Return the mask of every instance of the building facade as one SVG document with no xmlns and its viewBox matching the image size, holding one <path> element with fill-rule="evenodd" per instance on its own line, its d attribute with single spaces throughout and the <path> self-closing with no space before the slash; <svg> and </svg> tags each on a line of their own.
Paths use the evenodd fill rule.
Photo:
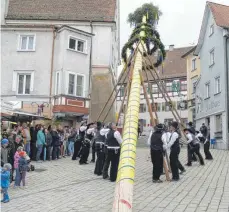
<svg viewBox="0 0 229 212">
<path fill-rule="evenodd" d="M 41 106 L 50 118 L 54 111 L 54 116 L 59 118 L 68 117 L 78 118 L 90 115 L 91 119 L 95 119 L 100 110 L 106 101 L 113 88 L 114 80 L 119 62 L 119 1 L 114 0 L 93 2 L 80 0 L 76 1 L 70 0 L 67 5 L 62 0 L 56 1 L 48 0 L 26 2 L 22 0 L 17 1 L 13 0 L 5 0 L 1 2 L 2 46 L 2 99 L 9 101 L 22 101 L 27 109 L 30 107 L 35 108 L 39 111 Z M 107 92 L 102 95 L 96 91 L 104 88 Z M 114 113 L 111 112 L 107 119 L 112 119 Z M 93 110 L 89 110 L 89 99 L 91 99 L 91 106 Z M 96 83 L 97 78 L 102 82 Z"/>
<path fill-rule="evenodd" d="M 194 124 L 195 125 L 196 114 L 195 107 L 196 89 L 196 85 L 199 79 L 201 71 L 200 68 L 200 58 L 197 56 L 196 56 L 193 54 L 196 48 L 196 46 L 182 56 L 182 58 L 186 60 L 187 68 L 187 93 L 188 111 L 188 120 Z"/>
<path fill-rule="evenodd" d="M 194 54 L 199 56 L 201 61 L 201 75 L 196 88 L 196 125 L 198 129 L 202 123 L 209 125 L 210 129 L 210 137 L 215 144 L 216 148 L 223 149 L 228 149 L 229 142 L 228 131 L 228 117 L 229 113 L 228 106 L 228 95 L 229 91 L 228 82 L 228 76 L 229 68 L 228 70 L 229 53 L 228 55 L 229 44 L 228 40 L 229 34 L 229 6 L 228 6 L 207 2 L 198 43 Z"/>
<path fill-rule="evenodd" d="M 166 53 L 166 58 L 164 62 L 164 66 L 163 71 L 161 67 L 158 70 L 159 75 L 166 86 L 166 90 L 172 101 L 174 109 L 176 108 L 181 118 L 183 119 L 184 123 L 188 122 L 187 94 L 187 81 L 186 60 L 180 58 L 193 47 L 175 48 L 171 47 Z M 154 98 L 155 106 L 156 107 L 152 109 L 157 112 L 159 121 L 161 123 L 169 124 L 171 122 L 175 120 L 172 113 L 169 104 L 168 106 L 159 90 L 157 85 L 154 80 L 150 77 L 150 87 L 145 81 L 145 86 L 147 87 L 148 95 L 149 99 L 151 99 L 150 93 L 152 93 Z M 151 125 L 151 122 L 149 112 L 144 95 L 142 88 L 141 92 L 140 109 L 139 117 L 139 121 L 146 131 Z M 117 111 L 119 111 L 121 104 L 121 100 L 123 99 L 124 91 L 124 86 L 120 92 L 117 99 Z M 123 112 L 119 121 L 119 125 L 123 125 L 124 117 Z M 178 85 L 178 89 L 173 87 L 174 83 Z M 126 101 L 123 107 L 125 108 Z M 150 76 L 150 74 L 147 75 Z"/>
</svg>

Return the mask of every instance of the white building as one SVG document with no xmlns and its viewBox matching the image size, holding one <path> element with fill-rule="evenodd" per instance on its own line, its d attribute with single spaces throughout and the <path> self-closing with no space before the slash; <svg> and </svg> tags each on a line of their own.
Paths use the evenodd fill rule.
<svg viewBox="0 0 229 212">
<path fill-rule="evenodd" d="M 104 1 L 76 0 L 71 0 L 67 2 L 60 0 L 25 1 L 21 0 L 5 0 L 1 2 L 1 10 L 2 38 L 1 42 L 2 50 L 2 76 L 1 80 L 2 94 L 2 98 L 7 101 L 23 101 L 23 109 L 33 112 L 37 112 L 37 105 L 41 105 L 45 103 L 50 106 L 44 108 L 45 114 L 49 116 L 52 108 L 55 116 L 69 118 L 81 117 L 90 113 L 89 108 L 89 98 L 91 97 L 93 110 L 90 115 L 93 120 L 108 97 L 113 87 L 114 77 L 116 74 L 119 61 L 119 1 L 113 0 Z M 92 83 L 101 75 L 106 77 L 101 83 Z M 101 96 L 98 92 L 92 93 L 102 88 L 108 91 Z M 96 99 L 100 99 L 99 103 Z"/>
<path fill-rule="evenodd" d="M 187 80 L 186 61 L 181 58 L 181 56 L 193 47 L 186 47 L 182 48 L 170 48 L 166 53 L 166 58 L 164 62 L 163 72 L 161 66 L 158 71 L 160 75 L 166 86 L 167 91 L 173 103 L 173 106 L 177 109 L 180 116 L 186 124 L 188 120 L 187 99 Z M 147 86 L 149 100 L 150 98 L 150 92 L 152 92 L 156 107 L 157 115 L 158 113 L 159 122 L 167 124 L 175 120 L 169 106 L 166 103 L 156 84 L 149 74 L 147 75 L 150 79 L 150 88 L 148 88 L 148 83 L 145 83 L 146 88 Z M 143 88 L 141 91 L 140 109 L 139 122 L 143 125 L 145 130 L 151 125 L 151 121 L 143 91 Z M 117 100 L 117 110 L 118 112 L 121 106 L 121 101 L 123 98 L 124 92 L 124 88 L 122 88 Z M 180 82 L 180 90 L 179 94 L 173 90 L 172 85 L 174 81 Z M 122 125 L 123 119 L 123 113 L 118 124 Z"/>
</svg>

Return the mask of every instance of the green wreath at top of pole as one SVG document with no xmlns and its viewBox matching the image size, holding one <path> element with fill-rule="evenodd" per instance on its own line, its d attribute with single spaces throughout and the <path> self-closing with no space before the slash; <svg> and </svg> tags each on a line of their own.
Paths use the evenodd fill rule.
<svg viewBox="0 0 229 212">
<path fill-rule="evenodd" d="M 127 60 L 127 51 L 129 48 L 132 52 L 134 49 L 133 45 L 138 43 L 141 40 L 146 44 L 147 52 L 148 55 L 151 55 L 158 50 L 160 50 L 160 56 L 156 59 L 158 60 L 154 63 L 154 67 L 159 67 L 163 62 L 166 56 L 165 48 L 163 44 L 160 39 L 160 36 L 156 29 L 150 24 L 146 23 L 140 23 L 142 24 L 138 24 L 133 31 L 128 41 L 124 46 L 122 50 L 122 58 L 126 64 Z M 144 38 L 140 36 L 140 32 L 144 32 L 145 34 Z"/>
</svg>

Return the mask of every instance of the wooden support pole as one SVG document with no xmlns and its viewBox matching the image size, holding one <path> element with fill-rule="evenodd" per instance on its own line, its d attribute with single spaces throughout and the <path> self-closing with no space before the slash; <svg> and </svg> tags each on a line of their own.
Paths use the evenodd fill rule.
<svg viewBox="0 0 229 212">
<path fill-rule="evenodd" d="M 147 104 L 149 111 L 150 116 L 151 118 L 152 126 L 154 127 L 156 125 L 155 122 L 153 115 L 152 109 L 152 105 L 150 103 L 148 96 L 147 91 L 145 87 L 143 77 L 141 72 L 139 70 L 141 80 L 142 88 L 143 86 L 144 95 L 146 99 Z M 170 181 L 169 171 L 166 163 L 165 157 L 163 157 L 163 167 L 165 171 L 166 179 L 168 181 Z"/>
<path fill-rule="evenodd" d="M 131 81 L 129 78 L 128 83 L 125 89 L 124 95 L 122 100 L 120 109 L 119 110 L 118 116 L 116 120 L 116 124 L 118 124 L 119 119 L 123 109 L 124 112 L 124 105 L 126 97 L 128 93 L 129 88 Z"/>
<path fill-rule="evenodd" d="M 147 92 L 146 87 L 145 88 L 143 77 L 141 71 L 139 71 L 140 76 L 141 80 L 141 84 L 143 88 L 144 95 L 147 103 L 149 113 L 151 118 L 151 122 L 153 127 L 156 125 L 155 122 L 155 120 L 153 116 L 152 108 L 152 104 L 150 104 L 150 103 Z"/>
<path fill-rule="evenodd" d="M 153 70 L 157 77 L 162 87 L 162 92 L 163 90 L 166 95 L 169 101 L 169 103 L 172 103 L 171 99 L 166 90 L 166 88 L 164 84 L 161 80 L 160 77 L 157 72 L 151 60 L 150 59 L 150 58 L 143 44 L 141 42 L 141 44 L 143 48 L 143 50 L 146 54 L 146 56 L 148 60 L 149 61 L 151 66 L 152 66 Z M 180 117 L 178 112 L 177 111 L 177 110 L 172 107 L 171 106 L 171 111 L 174 110 L 174 112 L 175 112 L 177 116 L 179 121 L 180 121 L 181 125 L 183 125 L 183 122 Z"/>
<path fill-rule="evenodd" d="M 111 103 L 110 107 L 105 116 L 103 120 L 103 123 L 105 121 L 114 103 L 114 102 L 116 99 L 120 90 L 121 90 L 121 88 L 125 83 L 126 79 L 130 72 L 130 69 L 128 69 L 126 76 L 125 76 L 123 81 L 118 90 L 116 93 L 116 94 L 112 102 Z M 117 83 L 116 85 L 118 85 Z"/>
<path fill-rule="evenodd" d="M 155 112 L 156 120 L 157 125 L 159 122 L 159 120 L 156 106 L 154 101 L 153 94 L 154 93 L 150 92 L 150 95 L 152 103 L 155 109 L 154 114 Z M 146 68 L 145 64 L 144 62 L 144 66 L 146 77 L 148 83 L 148 87 L 151 87 L 151 89 L 150 90 L 152 91 L 152 87 L 150 83 L 149 80 Z"/>
</svg>

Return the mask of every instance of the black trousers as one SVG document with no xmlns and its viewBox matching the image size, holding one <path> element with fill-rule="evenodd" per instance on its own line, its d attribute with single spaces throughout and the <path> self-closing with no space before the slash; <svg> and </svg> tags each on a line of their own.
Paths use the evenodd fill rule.
<svg viewBox="0 0 229 212">
<path fill-rule="evenodd" d="M 82 164 L 86 164 L 87 162 L 90 150 L 90 143 L 85 143 L 87 144 L 82 144 L 81 157 L 79 163 Z"/>
<path fill-rule="evenodd" d="M 31 160 L 37 161 L 36 160 L 36 152 L 37 154 L 36 142 L 34 143 L 31 142 Z"/>
<path fill-rule="evenodd" d="M 95 145 L 95 140 L 92 145 L 92 161 L 95 161 L 96 154 Z"/>
<path fill-rule="evenodd" d="M 46 149 L 46 159 L 49 160 L 50 160 L 51 156 L 51 146 L 47 146 Z"/>
<path fill-rule="evenodd" d="M 204 144 L 204 148 L 205 158 L 207 160 L 212 160 L 213 158 L 209 150 L 210 148 L 210 141 L 208 141 Z"/>
<path fill-rule="evenodd" d="M 79 140 L 75 142 L 74 145 L 74 153 L 72 157 L 72 160 L 76 160 L 77 157 L 79 157 L 79 153 L 82 145 L 82 141 L 79 141 Z"/>
<path fill-rule="evenodd" d="M 180 148 L 173 148 L 175 149 L 171 149 L 170 156 L 170 163 L 172 174 L 172 179 L 177 180 L 179 180 L 179 164 L 181 165 L 179 161 L 179 158 Z"/>
<path fill-rule="evenodd" d="M 60 151 L 60 147 L 58 146 L 53 146 L 52 156 L 52 160 L 59 159 Z"/>
<path fill-rule="evenodd" d="M 153 164 L 153 180 L 159 180 L 160 177 L 162 173 L 163 167 L 163 152 L 159 150 L 152 150 L 151 148 L 151 160 Z"/>
<path fill-rule="evenodd" d="M 195 153 L 199 159 L 201 165 L 204 165 L 204 161 L 202 156 L 199 150 L 200 150 L 200 145 L 198 144 L 191 146 L 190 147 L 188 154 L 188 165 L 191 165 L 192 163 L 192 155 Z"/>
<path fill-rule="evenodd" d="M 105 154 L 104 150 L 98 150 L 97 153 L 96 165 L 95 166 L 94 174 L 98 175 L 102 175 L 103 168 L 105 160 Z"/>
<path fill-rule="evenodd" d="M 107 149 L 107 153 L 104 166 L 103 169 L 103 177 L 104 179 L 108 177 L 108 171 L 110 163 L 111 163 L 110 172 L 110 181 L 114 182 L 115 181 L 116 181 L 118 169 L 120 153 L 120 149 L 115 149 L 117 150 L 111 149 Z"/>
</svg>

